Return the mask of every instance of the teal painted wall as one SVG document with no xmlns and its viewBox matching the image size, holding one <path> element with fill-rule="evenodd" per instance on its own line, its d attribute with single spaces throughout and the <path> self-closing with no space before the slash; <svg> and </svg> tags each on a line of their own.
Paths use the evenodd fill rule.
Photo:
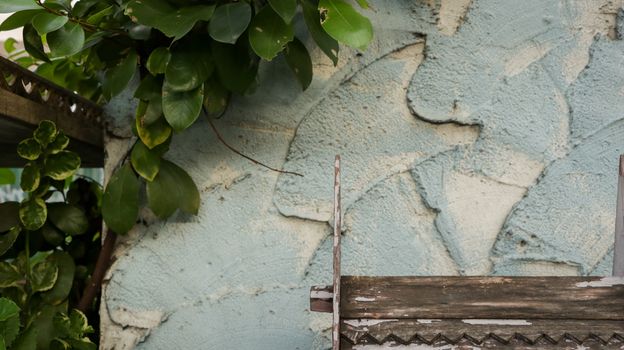
<svg viewBox="0 0 624 350">
<path fill-rule="evenodd" d="M 281 58 L 262 66 L 257 94 L 235 98 L 227 114 L 215 123 L 230 143 L 260 161 L 306 175 L 302 178 L 267 171 L 230 152 L 217 141 L 206 122 L 201 121 L 174 141 L 169 157 L 186 168 L 201 188 L 202 207 L 197 217 L 178 214 L 166 222 L 157 222 L 149 212 L 142 212 L 143 223 L 121 241 L 104 290 L 102 349 L 328 349 L 331 316 L 308 312 L 309 286 L 331 282 L 331 223 L 332 161 L 335 154 L 343 155 L 344 213 L 343 269 L 346 274 L 397 275 L 477 275 L 496 274 L 543 275 L 610 274 L 612 253 L 618 154 L 624 153 L 624 1 L 594 0 L 435 0 L 423 1 L 374 0 L 369 14 L 376 28 L 376 41 L 362 55 L 344 48 L 337 68 L 314 49 L 315 79 L 309 90 L 302 93 Z M 109 143 L 109 171 L 124 152 L 128 142 L 116 137 L 129 135 L 126 120 L 133 118 L 122 98 L 108 107 L 116 125 Z"/>
</svg>

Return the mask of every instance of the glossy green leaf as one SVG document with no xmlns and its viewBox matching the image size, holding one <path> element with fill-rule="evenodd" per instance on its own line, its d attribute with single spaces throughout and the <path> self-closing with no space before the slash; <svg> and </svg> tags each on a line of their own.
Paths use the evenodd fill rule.
<svg viewBox="0 0 624 350">
<path fill-rule="evenodd" d="M 172 127 L 174 131 L 179 132 L 187 128 L 195 122 L 200 114 L 203 101 L 203 84 L 196 89 L 191 91 L 179 92 L 171 89 L 166 82 L 163 86 L 163 97 L 162 101 L 163 105 L 163 112 L 168 124 Z"/>
<path fill-rule="evenodd" d="M 50 61 L 47 55 L 44 51 L 43 44 L 41 38 L 35 29 L 31 24 L 26 24 L 23 28 L 22 35 L 23 33 L 23 40 L 24 46 L 26 50 L 31 56 L 35 58 L 46 62 L 50 62 Z"/>
<path fill-rule="evenodd" d="M 3 47 L 6 53 L 10 54 L 16 51 L 17 49 L 17 40 L 11 37 L 10 37 L 6 39 L 3 44 Z"/>
<path fill-rule="evenodd" d="M 33 17 L 32 22 L 33 26 L 41 36 L 53 31 L 57 30 L 64 26 L 68 21 L 68 17 L 64 16 L 61 16 L 47 12 L 42 12 Z"/>
<path fill-rule="evenodd" d="M 41 9 L 36 2 L 32 0 L 2 0 L 0 3 L 0 13 L 10 13 L 24 10 L 33 9 Z"/>
<path fill-rule="evenodd" d="M 47 150 L 50 154 L 56 154 L 62 151 L 69 145 L 70 139 L 61 131 L 59 131 L 55 139 L 48 145 Z"/>
<path fill-rule="evenodd" d="M 309 54 L 306 48 L 302 42 L 296 38 L 286 46 L 285 57 L 288 64 L 302 86 L 303 90 L 307 89 L 311 82 L 312 82 L 313 72 L 312 62 Z"/>
<path fill-rule="evenodd" d="M 280 52 L 284 49 L 285 45 L 293 39 L 294 35 L 292 25 L 286 24 L 278 14 L 274 12 L 270 6 L 264 6 L 254 18 L 250 26 L 249 35 L 249 41 L 252 48 L 258 56 L 270 61 Z"/>
<path fill-rule="evenodd" d="M 0 265 L 0 288 L 4 288 L 20 286 L 24 284 L 24 278 L 15 265 L 1 260 Z"/>
<path fill-rule="evenodd" d="M 102 197 L 102 214 L 105 222 L 111 230 L 118 234 L 126 234 L 134 225 L 138 216 L 139 206 L 139 182 L 131 168 L 130 164 L 127 163 L 116 171 L 111 178 Z"/>
<path fill-rule="evenodd" d="M 58 275 L 56 282 L 52 288 L 41 295 L 44 301 L 51 304 L 57 304 L 62 302 L 66 299 L 70 292 L 73 284 L 75 271 L 75 264 L 73 259 L 67 252 L 56 251 L 47 259 L 58 267 Z"/>
<path fill-rule="evenodd" d="M 199 192 L 191 177 L 181 168 L 169 161 L 162 159 L 160 167 L 160 171 L 153 181 L 147 183 L 147 189 L 148 205 L 153 212 L 159 217 L 164 219 L 172 215 L 178 208 L 190 214 L 197 214 L 199 208 L 200 202 Z"/>
<path fill-rule="evenodd" d="M 19 156 L 25 159 L 32 160 L 36 160 L 40 156 L 42 151 L 41 146 L 34 138 L 29 138 L 24 140 L 23 140 L 18 144 L 17 148 L 17 152 Z"/>
<path fill-rule="evenodd" d="M 141 82 L 135 92 L 134 97 L 142 100 L 149 101 L 156 98 L 161 98 L 162 92 L 162 85 L 163 83 L 161 79 L 152 75 L 147 75 Z"/>
<path fill-rule="evenodd" d="M 82 50 L 85 39 L 85 35 L 84 31 L 80 25 L 72 22 L 67 22 L 62 28 L 47 34 L 47 41 L 52 54 L 57 57 L 70 56 L 79 52 Z"/>
<path fill-rule="evenodd" d="M 0 298 L 0 339 L 3 342 L 0 346 L 0 350 L 3 344 L 6 347 L 11 345 L 19 332 L 20 322 L 19 318 L 20 308 L 12 300 L 2 297 L 4 298 Z"/>
<path fill-rule="evenodd" d="M 369 8 L 369 4 L 368 4 L 367 0 L 356 0 L 358 4 L 361 8 L 367 9 Z"/>
<path fill-rule="evenodd" d="M 147 61 L 146 66 L 149 72 L 154 75 L 161 74 L 165 73 L 168 64 L 171 58 L 171 53 L 168 48 L 164 47 L 159 47 L 154 50 L 150 55 Z"/>
<path fill-rule="evenodd" d="M 214 40 L 225 43 L 234 44 L 241 35 L 247 28 L 251 20 L 252 11 L 250 5 L 245 2 L 241 2 L 237 3 L 229 3 L 219 6 L 215 11 L 213 19 L 209 22 L 209 34 Z"/>
<path fill-rule="evenodd" d="M 286 23 L 290 23 L 296 12 L 297 8 L 297 0 L 268 0 L 269 4 L 273 9 Z"/>
<path fill-rule="evenodd" d="M 191 42 L 186 45 L 172 51 L 170 60 L 167 66 L 165 74 L 165 81 L 164 85 L 167 85 L 169 90 L 178 91 L 190 91 L 195 89 L 201 85 L 210 75 L 214 69 L 210 53 L 207 49 L 207 45 L 199 43 Z"/>
<path fill-rule="evenodd" d="M 132 50 L 121 62 L 118 66 L 110 69 L 106 72 L 106 78 L 103 84 L 102 88 L 105 95 L 109 99 L 116 96 L 124 90 L 136 73 L 137 69 L 138 55 Z"/>
<path fill-rule="evenodd" d="M 19 219 L 19 202 L 5 202 L 0 204 L 0 232 L 5 232 L 16 226 L 18 226 L 20 222 Z"/>
<path fill-rule="evenodd" d="M 84 212 L 80 208 L 66 203 L 50 203 L 48 206 L 48 216 L 50 220 L 57 228 L 66 233 L 72 235 L 79 235 L 85 233 L 89 226 L 89 222 Z"/>
<path fill-rule="evenodd" d="M 40 146 L 45 147 L 54 140 L 58 132 L 56 126 L 54 122 L 47 120 L 45 120 L 40 122 L 37 128 L 34 133 L 34 139 L 42 145 Z"/>
<path fill-rule="evenodd" d="M 325 31 L 332 37 L 338 41 L 350 46 L 364 51 L 373 38 L 373 29 L 370 20 L 360 14 L 348 3 L 342 0 L 320 0 L 319 5 L 319 9 L 321 17 L 321 24 Z"/>
<path fill-rule="evenodd" d="M 184 7 L 180 9 L 176 9 L 163 0 L 152 0 L 148 1 L 138 0 L 133 0 L 127 4 L 125 13 L 135 22 L 140 23 L 158 29 L 167 36 L 178 40 L 184 36 L 195 26 L 196 22 L 201 20 L 206 21 L 210 20 L 213 14 L 215 7 L 214 5 L 199 5 Z"/>
<path fill-rule="evenodd" d="M 40 174 L 40 170 L 37 165 L 32 163 L 27 163 L 23 169 L 21 176 L 20 187 L 25 192 L 31 192 L 35 190 L 39 185 L 41 176 Z"/>
<path fill-rule="evenodd" d="M 114 13 L 115 9 L 113 5 L 111 5 L 91 15 L 87 18 L 87 23 L 94 25 L 98 25 L 104 18 Z"/>
<path fill-rule="evenodd" d="M 4 234 L 0 234 L 0 257 L 4 254 L 12 247 L 15 242 L 21 231 L 21 227 L 20 226 L 16 226 L 11 229 L 8 233 Z"/>
<path fill-rule="evenodd" d="M 33 266 L 32 269 L 30 283 L 31 281 L 31 287 L 34 292 L 46 291 L 52 289 L 57 279 L 58 275 L 58 267 L 53 263 L 49 261 L 45 261 L 40 263 Z"/>
<path fill-rule="evenodd" d="M 241 94 L 246 93 L 255 81 L 257 75 L 258 65 L 258 59 L 252 55 L 249 51 L 248 43 L 240 40 L 234 45 L 223 44 L 213 41 L 211 46 L 219 79 L 222 84 L 229 90 Z"/>
<path fill-rule="evenodd" d="M 157 121 L 163 115 L 162 104 L 162 99 L 160 96 L 148 102 L 144 114 L 141 118 L 142 123 L 145 125 L 150 125 Z"/>
<path fill-rule="evenodd" d="M 0 31 L 6 31 L 15 29 L 20 28 L 31 22 L 36 15 L 41 13 L 45 13 L 45 10 L 41 9 L 32 9 L 30 10 L 25 10 L 16 12 L 11 15 L 5 20 L 4 20 L 0 26 Z"/>
<path fill-rule="evenodd" d="M 7 168 L 0 168 L 0 185 L 10 185 L 14 184 L 16 180 L 14 172 L 11 169 Z"/>
<path fill-rule="evenodd" d="M 27 230 L 34 231 L 42 227 L 46 220 L 47 216 L 47 208 L 45 203 L 42 199 L 38 198 L 31 198 L 22 202 L 20 206 L 19 213 L 19 217 L 22 224 Z"/>
<path fill-rule="evenodd" d="M 218 79 L 212 79 L 205 84 L 204 99 L 204 104 L 203 102 L 204 109 L 209 117 L 215 117 L 219 116 L 224 113 L 227 107 L 229 102 L 230 94 L 228 90 L 222 85 Z"/>
<path fill-rule="evenodd" d="M 49 155 L 46 160 L 44 168 L 44 175 L 48 176 L 55 180 L 64 180 L 74 174 L 79 169 L 81 162 L 80 157 L 76 153 L 69 151 L 62 151 L 55 154 Z"/>
<path fill-rule="evenodd" d="M 157 150 L 151 150 L 139 140 L 134 146 L 131 155 L 131 161 L 134 168 L 137 173 L 148 181 L 152 181 L 157 174 L 158 173 L 161 161 L 161 156 Z"/>
<path fill-rule="evenodd" d="M 167 141 L 172 133 L 172 129 L 163 118 L 158 119 L 157 121 L 151 124 L 147 125 L 142 124 L 138 117 L 136 120 L 136 127 L 138 135 L 142 142 L 150 149 L 152 149 L 157 146 Z"/>
</svg>

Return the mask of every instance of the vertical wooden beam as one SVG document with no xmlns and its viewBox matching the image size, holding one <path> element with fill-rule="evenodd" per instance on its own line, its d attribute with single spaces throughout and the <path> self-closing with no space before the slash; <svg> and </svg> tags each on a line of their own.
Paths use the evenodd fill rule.
<svg viewBox="0 0 624 350">
<path fill-rule="evenodd" d="M 341 186 L 340 179 L 341 175 L 340 162 L 340 157 L 338 154 L 335 159 L 334 194 L 334 221 L 333 244 L 333 312 L 332 335 L 332 350 L 340 350 L 340 295 L 341 273 L 340 267 L 341 263 L 341 249 L 340 245 L 341 235 Z"/>
<path fill-rule="evenodd" d="M 613 276 L 624 277 L 624 155 L 621 155 L 619 161 L 619 165 L 616 212 L 615 220 L 615 241 L 613 265 Z"/>
</svg>

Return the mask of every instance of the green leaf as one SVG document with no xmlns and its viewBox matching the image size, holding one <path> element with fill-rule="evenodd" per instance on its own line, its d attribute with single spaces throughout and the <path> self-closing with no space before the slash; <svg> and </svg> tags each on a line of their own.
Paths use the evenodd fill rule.
<svg viewBox="0 0 624 350">
<path fill-rule="evenodd" d="M 54 246 L 59 246 L 63 243 L 65 239 L 65 235 L 53 226 L 46 222 L 40 230 L 41 234 L 45 241 L 49 243 Z"/>
<path fill-rule="evenodd" d="M 325 31 L 332 37 L 338 41 L 350 46 L 364 51 L 373 38 L 373 30 L 370 20 L 360 14 L 349 4 L 342 0 L 320 0 L 319 7 L 321 18 L 321 24 Z"/>
<path fill-rule="evenodd" d="M 165 73 L 168 64 L 171 58 L 171 54 L 168 48 L 164 47 L 159 47 L 154 50 L 150 55 L 147 61 L 146 66 L 149 72 L 154 75 L 161 74 Z"/>
<path fill-rule="evenodd" d="M 109 182 L 103 195 L 102 202 L 102 214 L 105 222 L 111 230 L 118 234 L 126 234 L 134 225 L 138 216 L 139 206 L 139 182 L 131 168 L 130 164 L 127 163 L 114 173 Z"/>
<path fill-rule="evenodd" d="M 4 261 L 0 263 L 0 288 L 16 287 L 24 285 L 24 280 L 22 275 L 19 271 L 16 266 Z"/>
<path fill-rule="evenodd" d="M 132 79 L 137 70 L 138 55 L 132 50 L 121 62 L 118 66 L 110 69 L 106 72 L 106 78 L 103 84 L 102 89 L 106 97 L 109 99 L 117 95 L 123 91 Z"/>
<path fill-rule="evenodd" d="M 136 126 L 138 135 L 142 142 L 150 149 L 152 149 L 157 146 L 167 141 L 172 133 L 172 129 L 163 118 L 158 119 L 157 121 L 148 125 L 142 124 L 140 118 L 136 118 Z"/>
<path fill-rule="evenodd" d="M 55 180 L 64 180 L 74 174 L 79 169 L 81 162 L 80 157 L 76 153 L 69 151 L 62 151 L 48 156 L 45 162 L 44 171 L 44 175 L 48 176 Z"/>
<path fill-rule="evenodd" d="M 270 6 L 265 6 L 254 18 L 250 26 L 249 35 L 249 41 L 252 48 L 258 56 L 270 61 L 280 52 L 284 49 L 285 45 L 293 39 L 294 35 L 292 25 L 286 24 L 280 16 L 274 12 Z"/>
<path fill-rule="evenodd" d="M 15 338 L 18 334 L 19 330 L 19 316 L 20 308 L 11 300 L 7 298 L 0 298 L 0 340 L 3 342 L 0 345 L 0 350 L 4 344 L 4 346 L 10 346 Z"/>
<path fill-rule="evenodd" d="M 18 144 L 17 148 L 17 152 L 19 156 L 25 159 L 32 160 L 36 160 L 40 156 L 42 151 L 41 146 L 34 138 L 29 138 L 24 140 L 23 140 Z"/>
<path fill-rule="evenodd" d="M 273 9 L 286 23 L 290 23 L 296 12 L 297 6 L 297 0 L 269 0 L 268 2 Z"/>
<path fill-rule="evenodd" d="M 212 79 L 207 81 L 205 85 L 204 98 L 203 106 L 209 117 L 215 117 L 220 115 L 225 112 L 226 109 L 229 102 L 230 93 L 226 88 L 222 86 L 218 79 Z"/>
<path fill-rule="evenodd" d="M 172 51 L 170 60 L 167 66 L 165 74 L 165 85 L 168 85 L 168 89 L 175 91 L 190 91 L 195 89 L 201 85 L 210 75 L 214 69 L 210 53 L 207 49 L 207 45 L 203 45 L 193 42 L 189 42 L 188 44 Z"/>
<path fill-rule="evenodd" d="M 163 86 L 163 112 L 168 124 L 172 127 L 174 131 L 179 132 L 187 128 L 194 123 L 200 114 L 203 101 L 203 84 L 195 90 L 183 92 L 173 91 L 166 82 Z"/>
<path fill-rule="evenodd" d="M 57 279 L 58 275 L 58 267 L 53 262 L 45 261 L 35 265 L 32 269 L 30 283 L 31 281 L 31 287 L 34 292 L 46 291 L 52 289 Z"/>
<path fill-rule="evenodd" d="M 82 50 L 85 39 L 85 35 L 84 31 L 80 25 L 72 22 L 68 22 L 61 28 L 48 34 L 47 35 L 47 41 L 52 54 L 57 57 L 70 56 L 79 52 Z"/>
<path fill-rule="evenodd" d="M 47 150 L 50 154 L 56 154 L 62 151 L 69 145 L 70 139 L 61 131 L 59 131 L 55 139 L 48 145 Z"/>
<path fill-rule="evenodd" d="M 152 181 L 158 173 L 161 160 L 161 156 L 156 149 L 151 150 L 139 140 L 134 146 L 131 155 L 131 162 L 136 172 L 148 181 Z"/>
<path fill-rule="evenodd" d="M 0 321 L 4 321 L 12 317 L 19 315 L 20 309 L 12 300 L 2 297 L 4 298 L 0 298 Z"/>
<path fill-rule="evenodd" d="M 148 102 L 144 114 L 141 118 L 142 123 L 145 125 L 150 125 L 157 121 L 163 115 L 162 104 L 162 99 L 160 96 Z"/>
<path fill-rule="evenodd" d="M 250 5 L 244 2 L 237 3 L 229 3 L 219 6 L 215 11 L 213 19 L 209 22 L 209 34 L 214 40 L 225 43 L 234 44 L 240 36 L 247 28 L 251 20 L 252 11 Z"/>
<path fill-rule="evenodd" d="M 39 124 L 37 128 L 34 133 L 34 139 L 41 144 L 42 148 L 44 148 L 50 143 L 54 140 L 58 132 L 55 123 L 51 121 L 47 120 L 42 120 Z"/>
<path fill-rule="evenodd" d="M 89 222 L 84 212 L 80 208 L 66 203 L 50 203 L 48 206 L 48 216 L 50 220 L 57 228 L 66 233 L 72 235 L 79 235 L 85 233 L 89 226 Z"/>
<path fill-rule="evenodd" d="M 19 213 L 20 220 L 25 228 L 30 231 L 34 231 L 42 227 L 46 220 L 47 216 L 47 208 L 45 203 L 42 199 L 38 198 L 31 198 L 22 202 L 20 206 Z"/>
<path fill-rule="evenodd" d="M 83 336 L 87 333 L 92 333 L 93 331 L 92 327 L 88 325 L 88 321 L 86 316 L 80 311 L 76 309 L 72 309 L 69 315 L 71 334 L 74 338 L 79 338 Z"/>
<path fill-rule="evenodd" d="M 4 232 L 9 230 L 14 227 L 19 225 L 20 221 L 19 220 L 19 202 L 5 202 L 0 204 L 0 232 Z"/>
<path fill-rule="evenodd" d="M 141 82 L 135 92 L 134 97 L 139 99 L 148 101 L 152 100 L 156 98 L 161 98 L 162 92 L 162 79 L 159 78 L 152 75 L 147 75 Z"/>
<path fill-rule="evenodd" d="M 68 21 L 68 17 L 64 16 L 61 16 L 47 12 L 42 12 L 33 17 L 32 22 L 33 26 L 41 36 L 53 31 L 57 30 L 64 26 Z"/>
<path fill-rule="evenodd" d="M 24 10 L 33 9 L 41 9 L 36 2 L 32 0 L 2 0 L 0 3 L 0 13 L 10 13 Z"/>
<path fill-rule="evenodd" d="M 5 20 L 4 20 L 0 26 L 0 31 L 6 31 L 15 29 L 20 28 L 31 22 L 34 16 L 41 13 L 45 13 L 45 10 L 41 9 L 35 9 L 31 10 L 25 10 L 14 13 Z"/>
<path fill-rule="evenodd" d="M 306 48 L 302 42 L 296 38 L 286 46 L 285 57 L 288 64 L 301 84 L 303 89 L 303 90 L 307 89 L 312 81 L 313 73 L 312 61 Z"/>
<path fill-rule="evenodd" d="M 198 189 L 190 176 L 181 168 L 169 161 L 162 159 L 160 167 L 160 171 L 153 181 L 147 183 L 147 191 L 148 205 L 153 212 L 159 217 L 165 219 L 175 212 L 178 208 L 188 213 L 197 215 L 200 203 L 200 197 Z"/>
<path fill-rule="evenodd" d="M 16 46 L 17 42 L 18 41 L 11 37 L 8 37 L 4 42 L 3 47 L 6 52 L 6 53 L 10 54 L 14 52 L 17 48 Z"/>
<path fill-rule="evenodd" d="M 10 185 L 14 184 L 16 180 L 14 172 L 11 169 L 7 168 L 0 168 L 0 185 Z"/>
<path fill-rule="evenodd" d="M 58 304 L 67 299 L 73 285 L 75 270 L 75 264 L 73 259 L 67 252 L 56 251 L 47 259 L 58 266 L 58 276 L 53 288 L 41 294 L 44 301 L 51 304 Z"/>
<path fill-rule="evenodd" d="M 13 245 L 15 242 L 21 231 L 21 226 L 17 226 L 12 228 L 9 232 L 3 235 L 0 235 L 0 256 L 4 255 Z"/>
<path fill-rule="evenodd" d="M 38 333 L 36 328 L 31 326 L 26 330 L 21 332 L 15 341 L 10 350 L 36 350 L 37 343 L 36 342 Z"/>
<path fill-rule="evenodd" d="M 31 319 L 32 321 L 31 326 L 37 330 L 37 343 L 40 349 L 44 343 L 44 347 L 49 345 L 58 334 L 54 326 L 54 322 L 53 322 L 55 315 L 63 312 L 67 312 L 67 302 L 56 305 L 43 304 L 37 308 L 37 312 Z M 48 293 L 49 292 L 43 292 L 43 294 Z"/>
<path fill-rule="evenodd" d="M 143 24 L 157 29 L 164 33 L 166 36 L 174 38 L 174 41 L 178 40 L 184 36 L 195 26 L 196 22 L 201 20 L 206 21 L 210 20 L 213 14 L 215 7 L 214 5 L 199 5 L 186 7 L 179 9 L 173 7 L 163 0 L 152 0 L 148 1 L 138 0 L 134 0 L 129 2 L 124 13 L 135 22 Z"/>
<path fill-rule="evenodd" d="M 255 81 L 258 68 L 258 61 L 257 57 L 252 56 L 249 50 L 248 43 L 241 40 L 234 45 L 223 44 L 213 41 L 211 46 L 216 66 L 218 76 L 221 83 L 229 90 L 241 94 L 245 93 Z"/>
<path fill-rule="evenodd" d="M 105 8 L 100 11 L 95 13 L 87 18 L 87 23 L 94 25 L 98 25 L 105 17 L 114 13 L 115 9 L 112 5 Z"/>
<path fill-rule="evenodd" d="M 40 175 L 40 171 L 36 164 L 28 163 L 23 169 L 21 176 L 20 187 L 25 192 L 31 192 L 35 190 L 39 185 L 41 176 Z"/>
<path fill-rule="evenodd" d="M 26 50 L 31 56 L 35 58 L 46 62 L 50 62 L 50 61 L 47 55 L 44 51 L 43 44 L 41 38 L 35 29 L 31 24 L 26 24 L 23 28 L 23 40 L 24 46 Z"/>
</svg>

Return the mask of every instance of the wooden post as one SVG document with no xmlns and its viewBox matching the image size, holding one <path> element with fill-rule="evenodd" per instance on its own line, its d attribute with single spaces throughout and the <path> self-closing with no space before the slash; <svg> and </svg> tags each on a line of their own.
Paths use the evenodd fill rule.
<svg viewBox="0 0 624 350">
<path fill-rule="evenodd" d="M 340 266 L 341 264 L 341 249 L 340 245 L 341 235 L 341 189 L 340 178 L 341 174 L 340 163 L 340 157 L 338 154 L 335 158 L 334 196 L 334 221 L 333 244 L 333 312 L 332 335 L 332 350 L 340 350 L 340 296 L 341 274 Z"/>
<path fill-rule="evenodd" d="M 615 221 L 615 240 L 613 264 L 613 276 L 624 277 L 624 155 L 620 155 L 619 164 L 617 196 L 617 200 Z"/>
</svg>

